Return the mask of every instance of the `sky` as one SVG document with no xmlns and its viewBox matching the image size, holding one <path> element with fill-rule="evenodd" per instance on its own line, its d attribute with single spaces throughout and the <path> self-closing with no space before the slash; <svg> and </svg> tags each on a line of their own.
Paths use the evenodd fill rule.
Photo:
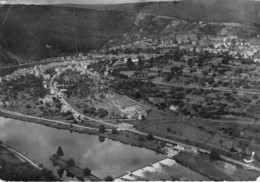
<svg viewBox="0 0 260 182">
<path fill-rule="evenodd" d="M 67 4 L 109 4 L 126 3 L 135 3 L 140 2 L 161 1 L 175 1 L 173 0 L 6 0 L 11 2 L 12 1 L 17 4 L 64 4 L 62 3 Z"/>
</svg>

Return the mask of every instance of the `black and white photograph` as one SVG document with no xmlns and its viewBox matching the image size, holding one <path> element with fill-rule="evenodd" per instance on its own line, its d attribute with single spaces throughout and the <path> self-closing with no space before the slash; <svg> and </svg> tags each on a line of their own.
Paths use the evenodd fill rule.
<svg viewBox="0 0 260 182">
<path fill-rule="evenodd" d="M 129 181 L 260 181 L 260 0 L 0 0 L 0 182 L 11 181 L 107 181 L 121 182 Z"/>
</svg>

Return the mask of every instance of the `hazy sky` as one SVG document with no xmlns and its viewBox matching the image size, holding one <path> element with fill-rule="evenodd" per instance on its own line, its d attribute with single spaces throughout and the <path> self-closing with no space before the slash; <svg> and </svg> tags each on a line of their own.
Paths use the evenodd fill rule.
<svg viewBox="0 0 260 182">
<path fill-rule="evenodd" d="M 174 1 L 172 0 L 8 0 L 9 2 L 13 1 L 14 3 L 25 4 L 51 4 L 62 3 L 79 4 L 109 4 L 122 3 L 137 2 L 141 2 L 158 1 Z"/>
</svg>

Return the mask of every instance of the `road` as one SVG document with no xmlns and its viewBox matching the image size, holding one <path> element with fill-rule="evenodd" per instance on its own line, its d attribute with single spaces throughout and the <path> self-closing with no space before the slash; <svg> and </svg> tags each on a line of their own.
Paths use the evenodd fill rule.
<svg viewBox="0 0 260 182">
<path fill-rule="evenodd" d="M 20 116 L 33 119 L 46 121 L 49 122 L 61 124 L 69 126 L 71 126 L 85 129 L 94 130 L 98 130 L 97 128 L 93 128 L 80 125 L 68 123 L 60 121 L 48 119 L 35 117 L 33 116 L 26 115 L 19 113 L 10 111 L 0 108 L 0 111 L 4 113 L 13 115 Z"/>
<path fill-rule="evenodd" d="M 80 113 L 73 108 L 63 97 L 59 96 L 60 99 L 62 103 L 66 105 L 71 109 L 72 113 L 83 116 L 85 119 L 91 120 L 103 125 L 110 126 L 114 128 L 118 128 L 118 126 L 110 123 L 108 123 L 102 120 L 94 118 L 92 118 L 88 116 L 86 116 Z"/>
<path fill-rule="evenodd" d="M 193 119 L 204 121 L 218 123 L 227 123 L 227 124 L 231 123 L 235 124 L 248 125 L 260 125 L 260 122 L 256 122 L 242 121 L 226 120 L 218 120 L 210 119 L 200 118 L 197 117 Z M 147 120 L 160 120 L 175 119 L 179 119 L 192 120 L 193 118 L 186 117 L 176 116 L 175 117 L 172 116 L 168 117 L 158 117 L 150 119 Z M 109 121 L 113 121 L 111 120 L 106 120 Z"/>
<path fill-rule="evenodd" d="M 211 87 L 205 87 L 197 86 L 193 85 L 195 86 L 183 85 L 173 84 L 161 82 L 153 81 L 149 81 L 157 85 L 160 85 L 174 87 L 180 87 L 194 89 L 194 88 L 206 90 L 211 90 L 225 92 L 231 92 L 234 90 L 230 89 L 219 88 Z M 260 95 L 260 92 L 255 91 L 241 90 L 236 89 L 235 91 L 239 93 L 250 94 Z M 148 80 L 140 79 L 145 82 L 149 82 Z"/>
</svg>

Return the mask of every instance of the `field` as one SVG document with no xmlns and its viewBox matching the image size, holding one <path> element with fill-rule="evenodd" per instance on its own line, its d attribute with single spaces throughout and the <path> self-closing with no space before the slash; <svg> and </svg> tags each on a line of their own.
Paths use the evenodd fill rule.
<svg viewBox="0 0 260 182">
<path fill-rule="evenodd" d="M 252 181 L 256 179 L 259 175 L 255 171 L 245 170 L 241 167 L 234 166 L 231 164 L 220 161 L 214 161 L 209 158 L 209 156 L 203 154 L 195 155 L 186 152 L 182 152 L 178 154 L 174 157 L 176 161 L 194 170 L 203 174 L 211 179 L 216 180 L 228 180 L 232 181 L 243 180 Z"/>
<path fill-rule="evenodd" d="M 127 175 L 122 176 L 120 179 L 116 180 L 117 181 L 123 180 L 127 181 L 128 180 L 133 179 L 136 181 L 153 181 L 158 180 L 162 181 L 173 180 L 171 181 L 178 180 L 192 181 L 196 180 L 203 181 L 207 181 L 210 179 L 193 171 L 188 168 L 181 165 L 175 162 L 174 160 L 168 158 L 163 160 L 138 170 L 133 172 L 131 176 Z"/>
</svg>

